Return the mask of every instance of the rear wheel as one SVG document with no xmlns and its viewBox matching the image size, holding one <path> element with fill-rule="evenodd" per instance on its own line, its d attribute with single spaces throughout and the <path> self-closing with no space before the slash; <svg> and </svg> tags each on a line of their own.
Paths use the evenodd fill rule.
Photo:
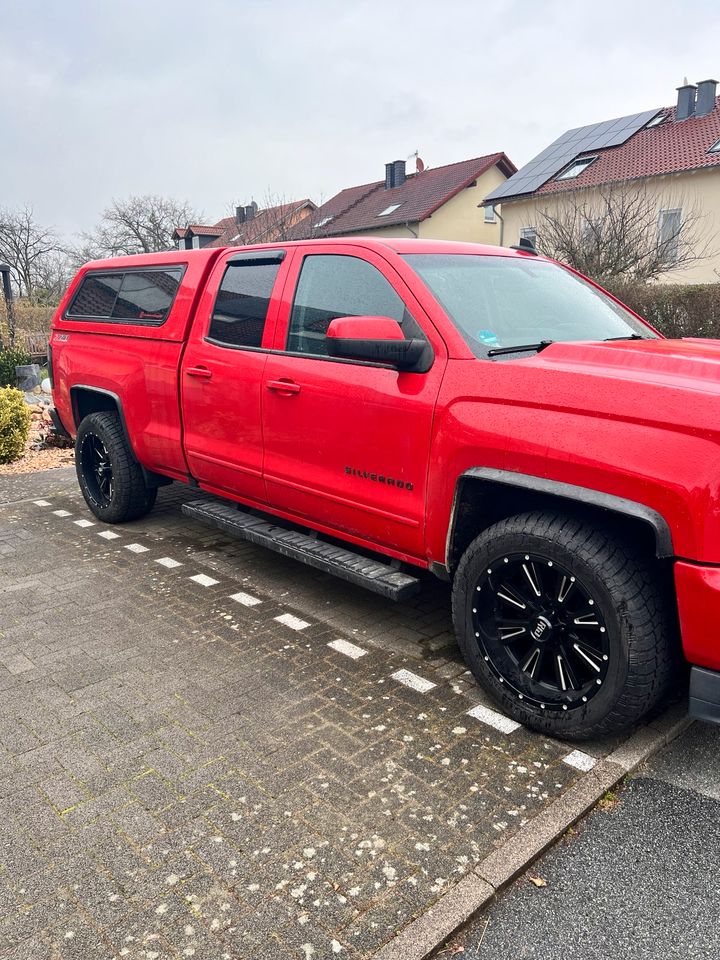
<svg viewBox="0 0 720 960">
<path fill-rule="evenodd" d="M 499 522 L 482 533 L 468 548 L 458 567 L 453 588 L 453 616 L 459 644 L 472 673 L 505 710 L 520 723 L 557 736 L 582 738 L 611 733 L 630 726 L 656 705 L 667 691 L 680 661 L 673 617 L 650 562 L 629 545 L 573 518 L 534 512 Z"/>
<path fill-rule="evenodd" d="M 157 489 L 146 486 L 141 468 L 129 448 L 118 414 L 110 412 L 92 413 L 83 419 L 78 430 L 75 446 L 75 459 L 77 476 L 83 496 L 94 515 L 105 522 L 117 523 L 138 518 L 149 512 L 155 503 Z"/>
</svg>

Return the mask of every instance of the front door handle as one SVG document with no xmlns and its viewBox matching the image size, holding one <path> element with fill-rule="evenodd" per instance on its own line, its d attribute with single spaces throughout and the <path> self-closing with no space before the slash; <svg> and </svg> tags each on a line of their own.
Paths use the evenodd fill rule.
<svg viewBox="0 0 720 960">
<path fill-rule="evenodd" d="M 195 367 L 190 367 L 185 370 L 186 375 L 193 377 L 204 379 L 210 379 L 212 376 L 212 371 L 203 366 L 199 366 Z"/>
<path fill-rule="evenodd" d="M 289 395 L 298 394 L 301 389 L 300 385 L 291 380 L 284 380 L 276 380 L 268 381 L 266 385 L 268 389 L 284 395 Z"/>
</svg>

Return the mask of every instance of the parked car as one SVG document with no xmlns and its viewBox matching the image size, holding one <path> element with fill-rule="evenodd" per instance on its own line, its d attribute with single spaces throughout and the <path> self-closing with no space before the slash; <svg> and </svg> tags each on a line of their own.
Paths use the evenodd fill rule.
<svg viewBox="0 0 720 960">
<path fill-rule="evenodd" d="M 503 249 L 461 243 L 360 238 L 162 253 L 92 262 L 80 269 L 55 315 L 50 343 L 56 423 L 74 437 L 78 480 L 88 506 L 98 519 L 120 524 L 150 511 L 160 485 L 177 480 L 226 499 L 201 499 L 183 506 L 190 515 L 397 599 L 422 589 L 424 570 L 452 582 L 453 617 L 459 645 L 472 673 L 507 714 L 524 724 L 565 738 L 608 734 L 639 721 L 691 673 L 691 709 L 697 717 L 720 719 L 720 501 L 720 344 L 707 340 L 667 340 L 610 295 L 578 274 L 527 249 Z"/>
</svg>

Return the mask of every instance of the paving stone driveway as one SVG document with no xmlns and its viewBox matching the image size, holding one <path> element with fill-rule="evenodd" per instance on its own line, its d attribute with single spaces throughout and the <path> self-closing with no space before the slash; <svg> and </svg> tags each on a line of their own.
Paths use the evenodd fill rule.
<svg viewBox="0 0 720 960">
<path fill-rule="evenodd" d="M 195 525 L 180 515 L 179 502 L 198 493 L 173 487 L 161 490 L 157 510 L 143 521 L 114 528 L 95 522 L 78 493 L 71 471 L 0 480 L 0 955 L 4 958 L 269 958 L 368 957 L 571 784 L 594 761 L 586 754 L 513 725 L 490 709 L 458 661 L 449 630 L 446 587 L 431 582 L 418 602 L 397 606 L 295 563 Z M 614 744 L 601 742 L 582 749 L 595 758 L 604 755 Z"/>
</svg>

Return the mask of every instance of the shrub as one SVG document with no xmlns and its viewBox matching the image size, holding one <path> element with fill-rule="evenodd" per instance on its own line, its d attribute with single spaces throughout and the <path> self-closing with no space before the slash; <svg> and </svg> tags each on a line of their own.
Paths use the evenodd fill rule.
<svg viewBox="0 0 720 960">
<path fill-rule="evenodd" d="M 612 285 L 611 292 L 632 309 L 646 319 L 664 335 L 672 338 L 687 337 L 720 338 L 720 284 L 677 284 L 636 283 Z"/>
<path fill-rule="evenodd" d="M 31 418 L 31 414 L 21 391 L 11 387 L 0 388 L 0 464 L 9 463 L 19 458 L 23 453 L 29 433 Z"/>
<path fill-rule="evenodd" d="M 0 387 L 15 387 L 16 381 L 15 367 L 19 365 L 23 365 L 31 363 L 31 357 L 25 350 L 14 348 L 8 348 L 0 352 Z"/>
</svg>

